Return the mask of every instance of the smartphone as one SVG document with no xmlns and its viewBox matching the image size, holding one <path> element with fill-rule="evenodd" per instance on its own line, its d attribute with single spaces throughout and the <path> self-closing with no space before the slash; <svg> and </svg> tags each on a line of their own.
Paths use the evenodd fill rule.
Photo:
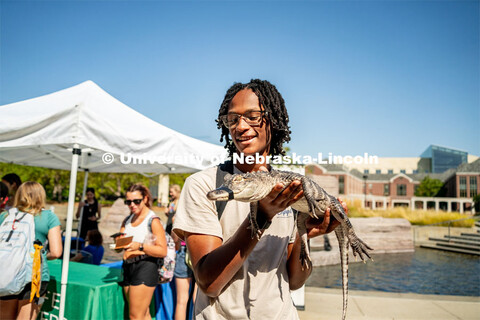
<svg viewBox="0 0 480 320">
<path fill-rule="evenodd" d="M 120 236 L 126 235 L 126 233 L 118 232 L 117 233 L 110 235 L 110 237 L 115 238 L 119 237 Z"/>
</svg>

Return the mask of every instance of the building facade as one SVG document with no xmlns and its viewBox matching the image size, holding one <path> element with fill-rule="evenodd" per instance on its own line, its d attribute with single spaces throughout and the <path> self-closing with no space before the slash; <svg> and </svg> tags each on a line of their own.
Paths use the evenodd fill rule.
<svg viewBox="0 0 480 320">
<path fill-rule="evenodd" d="M 421 158 L 418 164 L 418 172 L 427 173 L 441 173 L 446 171 L 450 169 L 456 169 L 459 165 L 467 163 L 468 159 L 468 153 L 464 151 L 459 150 L 435 145 L 431 145 L 421 154 L 420 158 Z"/>
<path fill-rule="evenodd" d="M 363 173 L 357 170 L 341 165 L 326 164 L 322 165 L 314 164 L 306 166 L 305 174 L 317 180 L 324 176 L 334 177 L 337 182 L 337 193 L 340 197 L 351 200 L 360 200 L 365 207 L 376 209 L 385 209 L 398 206 L 402 206 L 419 209 L 429 209 L 464 212 L 473 212 L 473 197 L 480 193 L 480 158 L 471 163 L 463 163 L 455 169 L 450 169 L 441 173 Z M 440 193 L 443 197 L 415 197 L 415 191 L 426 176 L 442 181 L 444 185 Z M 332 182 L 329 187 L 332 189 Z"/>
</svg>

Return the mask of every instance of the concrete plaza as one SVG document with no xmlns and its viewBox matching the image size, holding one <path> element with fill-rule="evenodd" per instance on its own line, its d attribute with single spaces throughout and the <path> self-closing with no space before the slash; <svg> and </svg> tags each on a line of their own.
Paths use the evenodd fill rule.
<svg viewBox="0 0 480 320">
<path fill-rule="evenodd" d="M 480 297 L 451 296 L 433 295 L 426 295 L 406 293 L 392 293 L 372 291 L 350 291 L 346 319 L 350 320 L 361 319 L 393 319 L 397 320 L 401 319 L 436 320 L 445 319 L 480 320 Z M 340 289 L 326 289 L 322 288 L 306 287 L 305 294 L 305 310 L 298 312 L 301 320 L 341 319 L 342 309 L 342 293 Z"/>
</svg>

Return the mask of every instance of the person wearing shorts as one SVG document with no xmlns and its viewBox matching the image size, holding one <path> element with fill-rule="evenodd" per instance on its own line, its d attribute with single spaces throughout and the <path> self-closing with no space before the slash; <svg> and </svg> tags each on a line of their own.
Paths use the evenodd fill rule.
<svg viewBox="0 0 480 320">
<path fill-rule="evenodd" d="M 177 251 L 174 275 L 176 279 L 188 279 L 189 282 L 192 277 L 193 277 L 193 272 L 190 268 L 186 263 L 186 245 L 184 241 L 181 241 L 181 246 L 179 250 Z"/>
<path fill-rule="evenodd" d="M 123 285 L 126 298 L 129 305 L 129 319 L 151 319 L 149 309 L 150 304 L 155 288 L 159 280 L 158 266 L 159 260 L 167 255 L 166 235 L 159 219 L 151 209 L 152 203 L 152 197 L 150 191 L 144 186 L 140 184 L 135 184 L 127 189 L 125 204 L 129 207 L 131 214 L 122 224 L 120 232 L 124 237 L 133 237 L 132 242 L 124 248 L 123 263 L 123 274 L 124 278 Z"/>
<path fill-rule="evenodd" d="M 26 212 L 34 216 L 35 228 L 35 239 L 38 239 L 44 246 L 48 238 L 49 252 L 42 250 L 42 263 L 41 276 L 40 297 L 45 295 L 50 278 L 47 262 L 47 260 L 60 258 L 62 251 L 62 242 L 61 237 L 60 222 L 57 216 L 51 210 L 44 210 L 46 197 L 44 187 L 36 182 L 28 181 L 20 185 L 15 195 L 13 206 L 22 212 Z M 42 298 L 35 298 L 30 303 L 31 283 L 29 282 L 19 294 L 0 297 L 0 319 L 36 319 L 43 302 Z"/>
</svg>

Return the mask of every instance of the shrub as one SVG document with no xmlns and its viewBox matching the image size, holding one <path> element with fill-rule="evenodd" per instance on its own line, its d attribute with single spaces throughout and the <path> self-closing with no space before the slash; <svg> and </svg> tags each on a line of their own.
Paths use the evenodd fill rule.
<svg viewBox="0 0 480 320">
<path fill-rule="evenodd" d="M 429 210 L 410 210 L 409 208 L 401 207 L 392 208 L 387 210 L 374 210 L 362 208 L 361 204 L 361 200 L 351 202 L 347 201 L 347 205 L 349 210 L 349 217 L 373 217 L 396 218 L 403 218 L 409 221 L 413 225 L 426 225 L 448 221 L 469 218 L 465 214 L 461 214 L 457 212 L 449 212 Z M 475 219 L 467 219 L 465 220 L 452 222 L 450 226 L 459 227 L 473 227 Z M 448 226 L 448 222 L 444 224 L 440 224 L 439 226 Z"/>
</svg>

